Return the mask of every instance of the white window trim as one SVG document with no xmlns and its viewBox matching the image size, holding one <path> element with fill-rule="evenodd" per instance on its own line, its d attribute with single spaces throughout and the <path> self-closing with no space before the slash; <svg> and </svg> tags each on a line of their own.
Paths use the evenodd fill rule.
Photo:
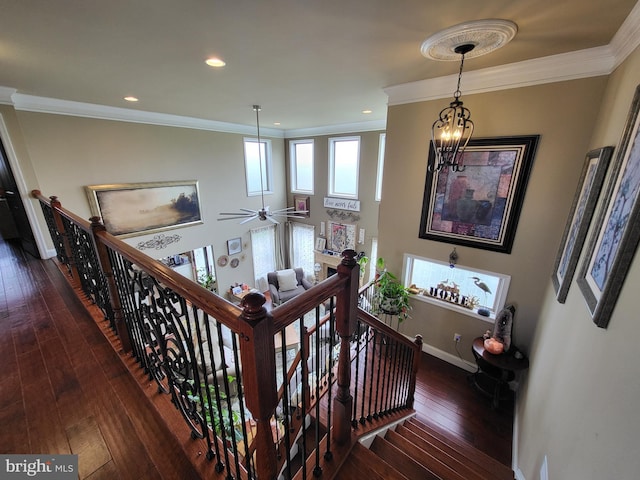
<svg viewBox="0 0 640 480">
<path fill-rule="evenodd" d="M 243 152 L 245 164 L 245 180 L 247 195 L 248 197 L 261 195 L 262 193 L 266 194 L 273 194 L 273 174 L 272 151 L 271 140 L 262 138 L 261 137 L 260 142 L 265 145 L 265 166 L 266 170 L 265 174 L 266 180 L 266 185 L 263 185 L 263 192 L 259 191 L 250 191 L 249 186 L 249 175 L 248 177 L 249 167 L 247 163 L 246 148 L 246 143 L 258 143 L 258 138 L 254 137 L 245 137 L 243 140 Z"/>
<path fill-rule="evenodd" d="M 314 194 L 315 179 L 314 178 L 315 161 L 314 140 L 312 139 L 304 139 L 302 140 L 294 140 L 290 142 L 290 160 L 291 182 L 291 192 L 293 193 Z M 311 175 L 311 184 L 312 188 L 308 190 L 298 188 L 296 178 L 297 180 L 297 161 L 296 146 L 300 144 L 312 144 Z"/>
<path fill-rule="evenodd" d="M 337 137 L 329 138 L 329 166 L 328 189 L 328 194 L 330 197 L 354 199 L 358 199 L 359 177 L 360 154 L 361 146 L 361 136 L 347 136 L 345 137 Z M 342 141 L 352 141 L 357 139 L 358 145 L 357 159 L 356 166 L 356 184 L 355 189 L 356 191 L 354 195 L 351 194 L 335 192 L 334 187 L 335 182 L 333 181 L 335 173 L 335 161 L 334 154 L 335 150 L 334 147 L 335 143 Z"/>
<path fill-rule="evenodd" d="M 381 201 L 382 188 L 383 176 L 384 162 L 384 158 L 386 146 L 386 133 L 382 133 L 379 137 L 378 161 L 376 178 L 375 201 Z"/>
<path fill-rule="evenodd" d="M 410 297 L 416 300 L 431 304 L 473 317 L 487 322 L 494 323 L 497 314 L 503 309 L 506 302 L 511 276 L 461 265 L 457 265 L 453 268 L 461 268 L 467 271 L 476 273 L 480 276 L 491 276 L 498 279 L 500 285 L 496 290 L 496 311 L 490 310 L 490 317 L 481 315 L 470 309 L 445 301 L 439 300 L 423 294 L 417 294 Z M 448 263 L 433 259 L 404 253 L 402 277 L 404 284 L 408 286 L 411 282 L 411 272 L 413 260 L 415 259 L 445 266 L 451 268 Z"/>
</svg>

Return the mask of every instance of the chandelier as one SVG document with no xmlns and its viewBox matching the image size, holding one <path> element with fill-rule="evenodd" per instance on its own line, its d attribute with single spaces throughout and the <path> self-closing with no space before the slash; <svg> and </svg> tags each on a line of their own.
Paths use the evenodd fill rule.
<svg viewBox="0 0 640 480">
<path fill-rule="evenodd" d="M 475 45 L 469 43 L 455 46 L 454 53 L 461 55 L 461 60 L 456 89 L 454 93 L 454 99 L 447 107 L 440 111 L 438 118 L 432 125 L 431 136 L 435 157 L 433 162 L 428 167 L 430 172 L 451 168 L 452 171 L 459 172 L 464 170 L 463 153 L 473 133 L 474 125 L 471 119 L 471 111 L 465 107 L 460 99 L 461 94 L 460 87 L 465 55 L 474 49 Z"/>
</svg>

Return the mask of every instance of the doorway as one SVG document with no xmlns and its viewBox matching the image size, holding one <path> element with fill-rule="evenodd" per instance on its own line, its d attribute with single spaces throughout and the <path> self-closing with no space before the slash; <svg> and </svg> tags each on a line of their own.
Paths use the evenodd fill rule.
<svg viewBox="0 0 640 480">
<path fill-rule="evenodd" d="M 14 242 L 19 245 L 27 253 L 36 258 L 40 258 L 39 252 L 37 246 L 24 205 L 21 198 L 2 140 L 0 138 L 0 232 L 6 241 Z"/>
</svg>

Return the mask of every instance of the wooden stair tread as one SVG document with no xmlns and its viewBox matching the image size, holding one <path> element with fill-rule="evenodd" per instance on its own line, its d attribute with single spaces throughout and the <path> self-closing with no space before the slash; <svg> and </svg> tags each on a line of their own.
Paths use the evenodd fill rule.
<svg viewBox="0 0 640 480">
<path fill-rule="evenodd" d="M 461 475 L 439 458 L 419 448 L 409 440 L 390 429 L 385 436 L 386 440 L 427 468 L 439 478 L 443 480 L 468 480 Z"/>
<path fill-rule="evenodd" d="M 499 480 L 513 480 L 514 476 L 513 472 L 511 468 L 491 457 L 463 439 L 456 436 L 450 432 L 446 432 L 434 425 L 429 424 L 414 417 L 405 422 L 403 426 L 412 431 L 419 437 L 429 439 L 435 439 L 437 445 L 444 450 L 448 447 L 448 453 L 452 456 L 463 454 L 465 458 L 483 470 L 490 473 L 492 479 Z M 457 454 L 451 454 L 452 451 Z"/>
<path fill-rule="evenodd" d="M 425 480 L 441 480 L 438 476 L 431 471 L 424 465 L 382 437 L 376 436 L 371 446 L 370 450 L 391 465 L 408 478 L 413 479 L 419 478 Z"/>
<path fill-rule="evenodd" d="M 374 453 L 363 446 L 359 443 L 356 443 L 349 456 L 335 478 L 348 479 L 356 479 L 367 478 L 367 480 L 411 480 L 380 458 Z"/>
<path fill-rule="evenodd" d="M 457 451 L 443 444 L 434 437 L 424 438 L 406 427 L 400 425 L 396 428 L 395 433 L 403 437 L 431 456 L 435 457 L 447 465 L 467 480 L 485 480 L 489 479 L 493 480 L 494 476 L 491 472 L 472 462 L 461 451 Z"/>
</svg>

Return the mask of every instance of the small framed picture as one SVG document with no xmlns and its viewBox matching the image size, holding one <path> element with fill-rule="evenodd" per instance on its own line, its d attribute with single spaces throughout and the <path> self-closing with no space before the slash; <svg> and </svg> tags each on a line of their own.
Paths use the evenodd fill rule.
<svg viewBox="0 0 640 480">
<path fill-rule="evenodd" d="M 315 250 L 318 251 L 322 251 L 325 249 L 326 243 L 326 239 L 321 237 L 317 237 L 315 241 Z"/>
<path fill-rule="evenodd" d="M 301 217 L 310 217 L 310 196 L 294 196 L 294 211 Z"/>
<path fill-rule="evenodd" d="M 227 241 L 228 253 L 230 255 L 232 255 L 237 254 L 242 252 L 242 242 L 240 237 L 236 237 L 238 238 L 234 238 Z"/>
</svg>

